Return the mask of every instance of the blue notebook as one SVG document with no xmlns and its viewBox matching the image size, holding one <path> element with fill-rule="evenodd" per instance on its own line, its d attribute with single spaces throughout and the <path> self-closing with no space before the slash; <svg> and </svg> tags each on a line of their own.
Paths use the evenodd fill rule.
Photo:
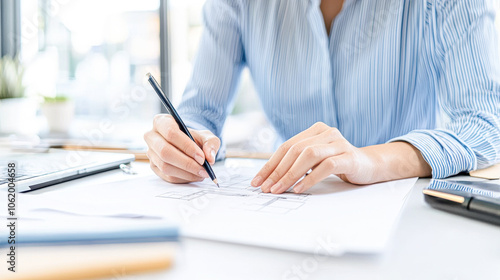
<svg viewBox="0 0 500 280">
<path fill-rule="evenodd" d="M 13 221 L 15 226 L 7 227 L 3 226 L 0 230 L 0 246 L 3 247 L 14 245 L 11 241 L 9 245 L 9 240 L 15 240 L 15 245 L 30 244 L 28 245 L 81 244 L 111 243 L 147 242 L 170 241 L 177 241 L 179 233 L 178 226 L 170 222 L 160 218 L 136 217 L 137 218 L 123 217 L 90 217 L 56 213 L 49 213 L 45 212 L 39 215 L 27 217 L 21 217 L 14 221 L 8 219 L 7 224 Z"/>
</svg>

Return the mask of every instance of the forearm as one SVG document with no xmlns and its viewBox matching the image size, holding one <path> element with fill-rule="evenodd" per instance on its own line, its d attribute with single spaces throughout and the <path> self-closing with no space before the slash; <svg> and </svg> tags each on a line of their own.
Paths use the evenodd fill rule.
<svg viewBox="0 0 500 280">
<path fill-rule="evenodd" d="M 402 142 L 395 142 L 361 148 L 362 151 L 367 155 L 373 166 L 372 173 L 372 182 L 379 182 L 414 177 L 430 177 L 432 173 L 431 167 L 429 165 L 424 159 L 419 150 L 409 143 L 400 141 Z"/>
</svg>

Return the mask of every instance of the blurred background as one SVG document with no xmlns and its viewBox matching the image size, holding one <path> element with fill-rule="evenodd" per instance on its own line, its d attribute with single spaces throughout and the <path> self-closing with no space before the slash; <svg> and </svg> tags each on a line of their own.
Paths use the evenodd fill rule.
<svg viewBox="0 0 500 280">
<path fill-rule="evenodd" d="M 18 77 L 9 77 L 12 93 L 0 98 L 0 136 L 4 144 L 28 145 L 33 142 L 55 145 L 59 143 L 144 149 L 143 134 L 152 127 L 152 118 L 162 110 L 160 102 L 145 79 L 145 73 L 150 72 L 159 80 L 175 105 L 180 102 L 182 94 L 190 76 L 202 29 L 202 19 L 201 14 L 204 0 L 21 0 L 2 0 L 0 5 L 2 16 L 2 39 L 13 41 L 11 46 L 3 46 L 2 55 L 17 56 L 21 65 L 15 65 L 15 61 L 2 61 L 4 72 L 16 72 Z M 263 115 L 248 72 L 245 70 L 239 89 L 239 96 L 231 116 L 227 122 L 223 137 L 229 149 L 252 151 L 272 151 L 276 136 Z M 13 82 L 22 80 L 22 84 Z"/>
<path fill-rule="evenodd" d="M 1 23 L 0 33 L 2 61 L 0 67 L 0 143 L 19 146 L 68 144 L 119 147 L 134 149 L 145 149 L 142 134 L 151 128 L 153 116 L 161 111 L 160 102 L 145 80 L 145 73 L 150 72 L 159 79 L 175 105 L 179 103 L 185 86 L 190 76 L 202 29 L 201 12 L 205 0 L 2 0 L 0 5 Z M 272 152 L 276 136 L 263 114 L 248 71 L 245 70 L 239 89 L 238 99 L 224 130 L 224 140 L 230 151 Z M 500 11 L 500 1 L 494 2 Z M 18 57 L 14 61 L 7 57 Z M 500 23 L 497 18 L 497 30 Z"/>
</svg>

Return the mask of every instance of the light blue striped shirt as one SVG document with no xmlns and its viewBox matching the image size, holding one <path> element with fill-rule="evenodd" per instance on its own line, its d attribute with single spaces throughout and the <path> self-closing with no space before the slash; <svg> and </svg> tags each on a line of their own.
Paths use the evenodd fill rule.
<svg viewBox="0 0 500 280">
<path fill-rule="evenodd" d="M 287 139 L 320 121 L 339 129 L 346 139 L 355 146 L 360 147 L 399 140 L 406 141 L 418 148 L 432 168 L 432 177 L 439 178 L 488 166 L 500 160 L 500 69 L 499 46 L 494 25 L 495 12 L 490 0 L 346 0 L 342 10 L 333 23 L 328 37 L 318 0 L 208 0 L 204 8 L 205 27 L 191 78 L 178 111 L 195 128 L 206 128 L 220 136 L 224 122 L 231 108 L 242 68 L 248 67 L 268 118 L 283 139 Z M 441 127 L 440 115 L 447 116 Z"/>
</svg>

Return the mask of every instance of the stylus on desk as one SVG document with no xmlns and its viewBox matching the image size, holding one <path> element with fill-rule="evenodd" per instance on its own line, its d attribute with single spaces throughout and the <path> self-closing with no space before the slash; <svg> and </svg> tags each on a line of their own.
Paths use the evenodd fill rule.
<svg viewBox="0 0 500 280">
<path fill-rule="evenodd" d="M 178 125 L 181 131 L 185 133 L 194 143 L 195 141 L 192 136 L 184 123 L 173 106 L 168 98 L 164 93 L 159 85 L 153 76 L 149 73 L 147 73 L 148 80 L 157 94 L 160 99 L 162 103 L 172 116 Z M 209 175 L 213 182 L 219 187 L 220 187 L 217 180 L 216 176 L 206 158 L 203 166 L 206 171 Z"/>
</svg>

